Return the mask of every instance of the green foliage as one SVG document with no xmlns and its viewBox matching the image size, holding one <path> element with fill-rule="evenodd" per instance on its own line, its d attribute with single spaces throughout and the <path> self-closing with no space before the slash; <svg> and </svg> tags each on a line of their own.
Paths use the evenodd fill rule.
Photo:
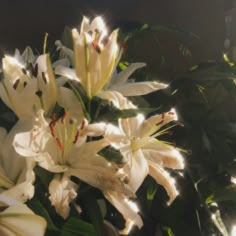
<svg viewBox="0 0 236 236">
<path fill-rule="evenodd" d="M 97 236 L 95 229 L 93 225 L 86 222 L 82 220 L 75 218 L 70 218 L 63 226 L 61 231 L 59 235 L 60 236 Z"/>
</svg>

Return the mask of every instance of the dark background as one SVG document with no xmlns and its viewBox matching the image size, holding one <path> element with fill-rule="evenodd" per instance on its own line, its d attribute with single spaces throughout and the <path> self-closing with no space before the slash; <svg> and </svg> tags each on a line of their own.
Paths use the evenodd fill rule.
<svg viewBox="0 0 236 236">
<path fill-rule="evenodd" d="M 49 38 L 52 42 L 60 38 L 65 26 L 78 27 L 81 21 L 82 14 L 92 18 L 97 15 L 103 15 L 110 29 L 117 26 L 131 30 L 137 26 L 146 23 L 153 25 L 161 24 L 167 26 L 174 26 L 187 32 L 192 32 L 200 38 L 191 37 L 187 37 L 183 34 L 161 33 L 145 37 L 135 50 L 134 57 L 136 61 L 144 61 L 148 63 L 150 70 L 158 74 L 157 64 L 160 60 L 159 55 L 162 54 L 166 56 L 168 65 L 165 69 L 171 75 L 177 72 L 182 72 L 194 64 L 205 60 L 221 58 L 224 42 L 224 30 L 225 25 L 224 20 L 225 8 L 224 1 L 220 0 L 180 0 L 176 1 L 172 0 L 125 0 L 114 1 L 112 0 L 26 0 L 0 0 L 0 46 L 1 54 L 11 53 L 15 47 L 22 49 L 28 45 L 41 52 L 45 32 L 49 33 Z M 182 44 L 189 48 L 192 55 L 187 58 L 181 55 L 179 48 Z M 227 7 L 230 8 L 230 1 L 227 1 Z"/>
</svg>

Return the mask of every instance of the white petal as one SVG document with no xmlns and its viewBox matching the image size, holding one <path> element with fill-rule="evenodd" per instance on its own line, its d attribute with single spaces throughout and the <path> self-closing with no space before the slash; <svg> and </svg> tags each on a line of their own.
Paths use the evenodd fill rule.
<svg viewBox="0 0 236 236">
<path fill-rule="evenodd" d="M 86 57 L 87 51 L 84 49 L 86 48 L 85 41 L 85 34 L 79 35 L 76 29 L 73 29 L 72 31 L 73 43 L 74 47 L 74 51 L 75 69 L 77 77 L 79 78 L 81 83 L 84 88 L 86 88 L 87 80 L 86 82 L 87 71 L 87 67 L 86 63 L 87 63 Z"/>
<path fill-rule="evenodd" d="M 99 92 L 106 84 L 109 81 L 114 70 L 114 68 L 117 56 L 118 56 L 118 46 L 117 42 L 118 30 L 114 30 L 110 36 L 107 44 L 99 56 L 100 56 L 101 64 L 101 76 L 100 85 L 95 92 L 95 95 L 99 93 Z"/>
<path fill-rule="evenodd" d="M 171 204 L 177 196 L 178 194 L 178 192 L 175 185 L 175 180 L 163 169 L 158 165 L 152 162 L 153 161 L 148 161 L 149 165 L 150 175 L 155 179 L 157 183 L 163 186 L 166 190 L 169 197 L 169 198 L 168 204 Z"/>
<path fill-rule="evenodd" d="M 24 181 L 26 182 L 24 182 L 13 187 L 8 190 L 6 190 L 0 194 L 1 195 L 5 196 L 9 198 L 11 198 L 15 200 L 23 203 L 30 199 L 34 196 L 34 185 L 30 182 Z"/>
<path fill-rule="evenodd" d="M 42 105 L 45 105 L 41 108 L 44 109 L 46 114 L 50 114 L 52 111 L 56 103 L 57 99 L 57 86 L 52 66 L 49 56 L 46 54 L 39 56 L 36 62 L 37 64 L 38 62 L 38 80 L 40 84 L 40 88 L 39 88 L 42 92 L 42 99 L 44 104 Z M 42 73 L 44 73 L 44 77 L 43 79 Z M 44 79 L 45 77 L 46 81 L 45 83 Z"/>
<path fill-rule="evenodd" d="M 123 169 L 126 174 L 127 172 L 128 179 L 128 183 L 131 189 L 135 192 L 136 192 L 148 174 L 149 170 L 148 165 L 148 163 L 145 158 L 142 152 L 140 149 L 134 152 L 130 151 L 127 153 L 125 154 L 124 152 L 123 154 L 128 162 Z"/>
<path fill-rule="evenodd" d="M 39 216 L 34 214 L 26 205 L 20 204 L 22 205 L 18 205 L 9 207 L 4 211 L 0 213 L 0 229 L 1 235 L 5 236 L 15 236 L 19 235 L 30 236 L 34 235 L 37 236 L 43 236 L 45 232 L 46 228 L 46 223 L 45 219 Z"/>
<path fill-rule="evenodd" d="M 118 211 L 122 214 L 126 221 L 126 225 L 124 231 L 123 229 L 122 234 L 128 235 L 130 228 L 130 223 L 132 223 L 136 225 L 140 228 L 143 226 L 143 223 L 141 218 L 137 212 L 137 210 L 133 208 L 133 207 L 129 202 L 125 196 L 116 192 L 112 191 L 108 191 L 104 193 L 104 194 L 107 199 L 113 206 L 117 208 Z"/>
<path fill-rule="evenodd" d="M 62 177 L 61 175 L 57 174 L 50 183 L 49 186 L 49 191 L 50 195 L 49 199 L 51 203 L 55 208 L 57 213 L 65 219 L 68 217 L 70 210 L 69 204 L 76 198 L 77 194 L 76 192 L 78 188 L 79 187 L 68 178 L 66 177 Z"/>
<path fill-rule="evenodd" d="M 33 63 L 35 62 L 35 58 L 34 54 L 32 50 L 29 46 L 27 46 L 22 54 L 22 61 L 27 64 L 29 63 Z"/>
<path fill-rule="evenodd" d="M 120 85 L 126 82 L 130 76 L 134 71 L 138 69 L 146 66 L 146 63 L 132 63 L 129 67 L 124 70 L 117 75 L 114 79 L 114 80 L 110 81 L 112 82 L 110 89 L 113 90 L 112 88 L 119 84 Z"/>
<path fill-rule="evenodd" d="M 115 106 L 121 110 L 126 109 L 133 109 L 137 108 L 133 103 L 126 98 L 120 93 L 115 91 L 101 91 L 97 96 L 105 100 L 107 100 L 109 101 Z"/>
<path fill-rule="evenodd" d="M 66 112 L 67 112 L 72 116 L 76 117 L 79 124 L 82 121 L 83 117 L 84 117 L 82 108 L 80 103 L 78 99 L 72 90 L 69 89 L 64 87 L 62 87 L 60 88 L 59 89 L 58 104 L 64 108 Z M 79 121 L 78 119 L 79 117 Z"/>
<path fill-rule="evenodd" d="M 139 136 L 142 137 L 149 136 L 151 135 L 157 131 L 162 127 L 172 121 L 173 121 L 177 120 L 177 116 L 175 112 L 171 110 L 169 112 L 152 116 L 145 120 L 141 125 L 139 131 Z"/>
<path fill-rule="evenodd" d="M 179 151 L 177 151 L 174 147 L 164 144 L 156 142 L 155 144 L 147 146 L 145 146 L 142 148 L 143 152 L 144 155 L 147 160 L 150 160 L 160 165 L 160 166 L 169 168 L 174 169 L 183 169 L 184 167 L 184 160 L 182 156 Z"/>
<path fill-rule="evenodd" d="M 67 67 L 65 67 L 61 65 L 60 65 L 55 68 L 55 72 L 58 76 L 59 75 L 63 76 L 69 79 L 79 81 L 79 79 L 76 75 L 75 70 Z"/>
<path fill-rule="evenodd" d="M 167 86 L 166 84 L 160 83 L 153 81 L 154 82 L 149 81 L 145 82 L 128 82 L 120 85 L 112 86 L 111 89 L 119 92 L 125 96 L 139 96 L 143 95 L 162 89 L 166 88 Z"/>
</svg>

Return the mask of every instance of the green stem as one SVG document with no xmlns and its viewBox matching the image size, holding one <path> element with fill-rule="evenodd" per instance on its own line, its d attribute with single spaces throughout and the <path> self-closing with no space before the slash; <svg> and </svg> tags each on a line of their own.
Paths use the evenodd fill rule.
<svg viewBox="0 0 236 236">
<path fill-rule="evenodd" d="M 68 82 L 72 89 L 74 93 L 78 99 L 81 105 L 83 112 L 85 116 L 88 121 L 91 121 L 90 112 L 91 111 L 87 112 L 87 111 L 84 103 L 81 97 L 79 92 L 77 91 L 75 87 L 71 81 L 68 81 Z"/>
</svg>

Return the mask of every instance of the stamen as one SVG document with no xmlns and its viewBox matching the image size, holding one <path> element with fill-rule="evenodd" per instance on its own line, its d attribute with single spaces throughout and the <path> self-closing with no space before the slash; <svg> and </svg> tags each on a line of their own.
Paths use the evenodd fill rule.
<svg viewBox="0 0 236 236">
<path fill-rule="evenodd" d="M 109 38 L 110 37 L 106 36 L 101 40 L 103 41 L 101 41 L 104 46 L 106 46 L 107 42 L 108 44 Z"/>
<path fill-rule="evenodd" d="M 42 72 L 42 78 L 45 83 L 46 84 L 47 84 L 47 80 L 45 74 L 45 72 Z"/>
<path fill-rule="evenodd" d="M 61 123 L 64 124 L 65 122 L 66 117 L 68 116 L 68 112 L 65 112 L 61 119 Z"/>
<path fill-rule="evenodd" d="M 159 123 L 156 124 L 156 126 L 160 125 L 164 122 L 163 118 Z"/>
<path fill-rule="evenodd" d="M 49 126 L 50 126 L 50 130 L 53 137 L 56 137 L 55 130 L 55 121 L 52 121 Z"/>
<path fill-rule="evenodd" d="M 36 62 L 35 68 L 32 63 L 29 64 L 29 68 L 31 71 L 32 75 L 36 78 L 37 78 L 38 72 L 38 65 Z"/>
<path fill-rule="evenodd" d="M 21 79 L 17 79 L 14 84 L 13 87 L 15 90 L 16 90 L 19 84 L 20 80 Z"/>
<path fill-rule="evenodd" d="M 73 142 L 74 145 L 77 141 L 79 136 L 79 130 L 77 130 L 74 141 Z"/>
<path fill-rule="evenodd" d="M 91 30 L 87 32 L 91 37 L 93 33 L 93 32 Z"/>
<path fill-rule="evenodd" d="M 69 122 L 71 125 L 76 123 L 78 121 L 74 118 L 70 118 Z"/>
<path fill-rule="evenodd" d="M 100 54 L 101 52 L 101 50 L 99 46 L 97 41 L 95 39 L 92 43 L 92 44 L 96 51 Z"/>
<path fill-rule="evenodd" d="M 33 77 L 34 76 L 36 79 L 38 75 L 38 64 L 36 62 L 34 69 Z"/>
<path fill-rule="evenodd" d="M 59 148 L 61 151 L 63 148 L 62 144 L 59 138 L 57 136 L 56 140 Z"/>
<path fill-rule="evenodd" d="M 27 82 L 25 80 L 23 84 L 24 88 L 25 88 L 27 84 Z"/>
<path fill-rule="evenodd" d="M 22 68 L 23 75 L 24 73 L 26 75 L 27 74 L 27 70 L 24 68 Z"/>
<path fill-rule="evenodd" d="M 86 124 L 86 120 L 84 118 L 83 120 L 80 128 L 81 130 L 84 129 L 84 128 Z"/>
</svg>

